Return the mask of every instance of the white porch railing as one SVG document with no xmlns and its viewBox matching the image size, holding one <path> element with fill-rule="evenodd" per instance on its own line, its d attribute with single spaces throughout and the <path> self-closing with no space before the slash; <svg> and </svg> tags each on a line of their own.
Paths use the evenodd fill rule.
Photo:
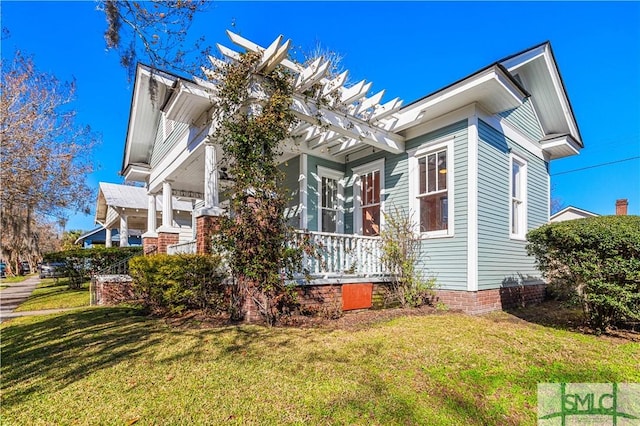
<svg viewBox="0 0 640 426">
<path fill-rule="evenodd" d="M 301 270 L 293 273 L 294 277 L 309 277 L 317 279 L 348 276 L 357 277 L 383 276 L 388 275 L 388 271 L 382 261 L 382 241 L 380 237 L 305 231 L 296 231 L 293 246 L 301 248 L 303 252 Z M 167 246 L 167 254 L 191 254 L 196 253 L 196 241 L 190 241 Z"/>
<path fill-rule="evenodd" d="M 180 243 L 167 246 L 167 254 L 173 255 L 176 254 L 196 254 L 196 240 L 189 241 Z"/>
<path fill-rule="evenodd" d="M 344 234 L 296 231 L 296 237 L 298 246 L 303 248 L 302 274 L 317 278 L 326 278 L 338 276 L 377 276 L 389 274 L 382 261 L 382 240 L 378 237 Z"/>
</svg>

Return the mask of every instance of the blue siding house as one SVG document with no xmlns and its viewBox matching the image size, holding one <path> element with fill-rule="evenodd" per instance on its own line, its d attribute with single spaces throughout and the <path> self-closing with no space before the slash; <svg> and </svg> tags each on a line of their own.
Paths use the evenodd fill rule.
<svg viewBox="0 0 640 426">
<path fill-rule="evenodd" d="M 401 211 L 413 217 L 415 234 L 421 238 L 419 265 L 425 275 L 437 278 L 436 299 L 473 314 L 541 300 L 545 286 L 532 258 L 525 252 L 527 232 L 549 221 L 550 189 L 549 163 L 556 159 L 578 154 L 584 145 L 549 41 L 500 60 L 429 95 L 403 106 L 397 98 L 382 104 L 383 91 L 370 96 L 370 82 L 344 86 L 345 76 L 328 76 L 321 60 L 305 67 L 285 58 L 288 45 L 279 37 L 267 49 L 229 32 L 230 41 L 240 49 L 263 52 L 265 68 L 275 61 L 297 75 L 296 94 L 319 84 L 323 93 L 337 92 L 337 103 L 326 106 L 295 94 L 292 109 L 301 120 L 290 140 L 285 141 L 281 167 L 285 174 L 284 184 L 291 199 L 287 213 L 290 223 L 310 235 L 326 249 L 324 262 L 309 260 L 313 286 L 344 286 L 370 284 L 373 289 L 389 280 L 380 261 L 380 231 L 385 227 L 385 215 Z M 122 173 L 130 181 L 143 182 L 151 198 L 161 193 L 167 201 L 173 196 L 193 200 L 195 227 L 204 227 L 224 211 L 225 202 L 219 198 L 218 188 L 225 185 L 220 173 L 224 165 L 222 149 L 208 138 L 212 83 L 196 78 L 190 80 L 139 65 L 136 78 Z M 146 245 L 177 231 L 165 223 L 141 235 Z M 151 79 L 156 79 L 158 102 L 150 100 L 148 90 Z M 221 52 L 233 61 L 235 52 L 221 46 Z M 195 250 L 206 251 L 206 247 L 196 240 Z M 220 60 L 212 59 L 212 66 L 220 66 Z"/>
</svg>

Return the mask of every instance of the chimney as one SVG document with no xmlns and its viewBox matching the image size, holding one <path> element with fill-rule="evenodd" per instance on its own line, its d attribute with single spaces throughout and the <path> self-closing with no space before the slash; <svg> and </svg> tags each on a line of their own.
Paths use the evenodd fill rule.
<svg viewBox="0 0 640 426">
<path fill-rule="evenodd" d="M 616 200 L 616 215 L 627 215 L 628 200 L 626 199 L 620 199 Z"/>
</svg>

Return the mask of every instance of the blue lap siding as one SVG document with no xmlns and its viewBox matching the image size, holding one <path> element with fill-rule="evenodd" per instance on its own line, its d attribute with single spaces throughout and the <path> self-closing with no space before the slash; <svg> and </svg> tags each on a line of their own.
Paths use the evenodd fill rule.
<svg viewBox="0 0 640 426">
<path fill-rule="evenodd" d="M 528 281 L 537 281 L 541 274 L 535 269 L 534 259 L 526 255 L 526 241 L 510 238 L 510 152 L 515 154 L 527 161 L 527 229 L 534 229 L 547 222 L 548 208 L 548 164 L 485 123 L 479 120 L 478 172 L 478 290 L 497 288 L 504 285 L 517 284 Z"/>
</svg>

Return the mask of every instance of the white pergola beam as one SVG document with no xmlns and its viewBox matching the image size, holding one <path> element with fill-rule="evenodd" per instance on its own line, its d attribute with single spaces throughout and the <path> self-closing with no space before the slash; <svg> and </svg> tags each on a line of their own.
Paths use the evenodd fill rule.
<svg viewBox="0 0 640 426">
<path fill-rule="evenodd" d="M 219 51 L 225 56 L 231 59 L 235 60 L 239 60 L 240 58 L 240 54 L 233 50 L 225 46 L 218 43 L 216 45 Z"/>
<path fill-rule="evenodd" d="M 346 137 L 364 141 L 368 144 L 380 149 L 394 153 L 400 153 L 404 151 L 404 138 L 398 135 L 391 133 L 370 125 L 356 118 L 334 112 L 323 108 L 319 109 L 310 102 L 306 102 L 298 96 L 294 96 L 292 106 L 292 110 L 296 116 L 302 120 L 321 126 L 325 126 L 330 130 L 336 131 Z"/>
<path fill-rule="evenodd" d="M 317 58 L 309 66 L 305 67 L 287 58 L 291 43 L 289 39 L 283 44 L 283 36 L 278 36 L 266 49 L 235 33 L 226 31 L 232 43 L 248 51 L 262 53 L 262 58 L 256 70 L 268 74 L 279 64 L 296 73 L 295 91 L 291 108 L 296 117 L 306 124 L 297 126 L 292 133 L 313 149 L 326 146 L 344 137 L 346 140 L 330 148 L 330 152 L 342 154 L 347 150 L 359 149 L 363 143 L 388 152 L 399 153 L 404 151 L 404 137 L 385 129 L 387 121 L 381 121 L 397 112 L 403 103 L 397 98 L 380 106 L 385 90 L 381 91 L 370 97 L 366 97 L 372 85 L 364 80 L 348 88 L 344 86 L 349 72 L 344 72 L 331 80 L 326 77 L 331 62 Z M 331 100 L 328 107 L 318 106 L 314 100 L 309 100 L 301 94 L 318 83 L 322 85 L 320 93 L 323 97 L 336 92 L 336 99 Z M 218 48 L 223 55 L 233 60 L 240 60 L 241 54 L 218 43 Z M 210 60 L 214 67 L 225 66 L 224 62 L 214 58 Z M 208 77 L 216 74 L 203 70 Z M 343 111 L 335 111 L 336 106 Z"/>
<path fill-rule="evenodd" d="M 308 142 L 308 149 L 314 150 L 324 145 L 327 145 L 334 141 L 339 139 L 343 137 L 343 135 L 337 132 L 329 130 L 323 133 L 318 137 L 313 139 L 314 143 Z"/>
<path fill-rule="evenodd" d="M 353 107 L 353 114 L 356 115 L 360 114 L 364 112 L 378 104 L 381 100 L 386 90 L 383 90 L 368 98 L 363 99 L 359 104 Z"/>
<path fill-rule="evenodd" d="M 340 144 L 333 147 L 329 149 L 329 154 L 334 156 L 341 155 L 345 155 L 353 151 L 362 147 L 363 143 L 354 139 L 347 139 Z"/>
<path fill-rule="evenodd" d="M 342 88 L 342 87 L 346 81 L 348 75 L 348 71 L 345 71 L 339 75 L 335 78 L 326 82 L 324 85 L 322 93 L 323 96 L 326 96 Z"/>
<path fill-rule="evenodd" d="M 381 120 L 391 115 L 399 110 L 402 106 L 402 102 L 399 97 L 394 99 L 385 103 L 386 104 L 376 106 L 373 114 L 369 120 L 373 122 Z"/>
<path fill-rule="evenodd" d="M 209 55 L 208 58 L 212 65 L 213 66 L 218 69 L 222 69 L 226 64 L 224 61 Z M 203 71 L 206 70 L 203 66 Z"/>
<path fill-rule="evenodd" d="M 288 55 L 289 49 L 291 45 L 291 40 L 287 40 L 283 45 L 278 48 L 274 54 L 267 58 L 265 53 L 263 60 L 264 65 L 261 63 L 263 66 L 262 71 L 265 75 L 268 74 L 275 69 L 277 65 L 281 63 L 284 58 Z"/>
<path fill-rule="evenodd" d="M 371 83 L 367 83 L 363 80 L 351 87 L 343 91 L 340 98 L 340 103 L 347 105 L 352 103 L 364 97 L 371 87 Z"/>
<path fill-rule="evenodd" d="M 324 78 L 331 62 L 321 62 L 321 58 L 319 58 L 307 68 L 303 73 L 299 74 L 298 78 L 295 85 L 297 91 L 303 92 Z"/>
</svg>

